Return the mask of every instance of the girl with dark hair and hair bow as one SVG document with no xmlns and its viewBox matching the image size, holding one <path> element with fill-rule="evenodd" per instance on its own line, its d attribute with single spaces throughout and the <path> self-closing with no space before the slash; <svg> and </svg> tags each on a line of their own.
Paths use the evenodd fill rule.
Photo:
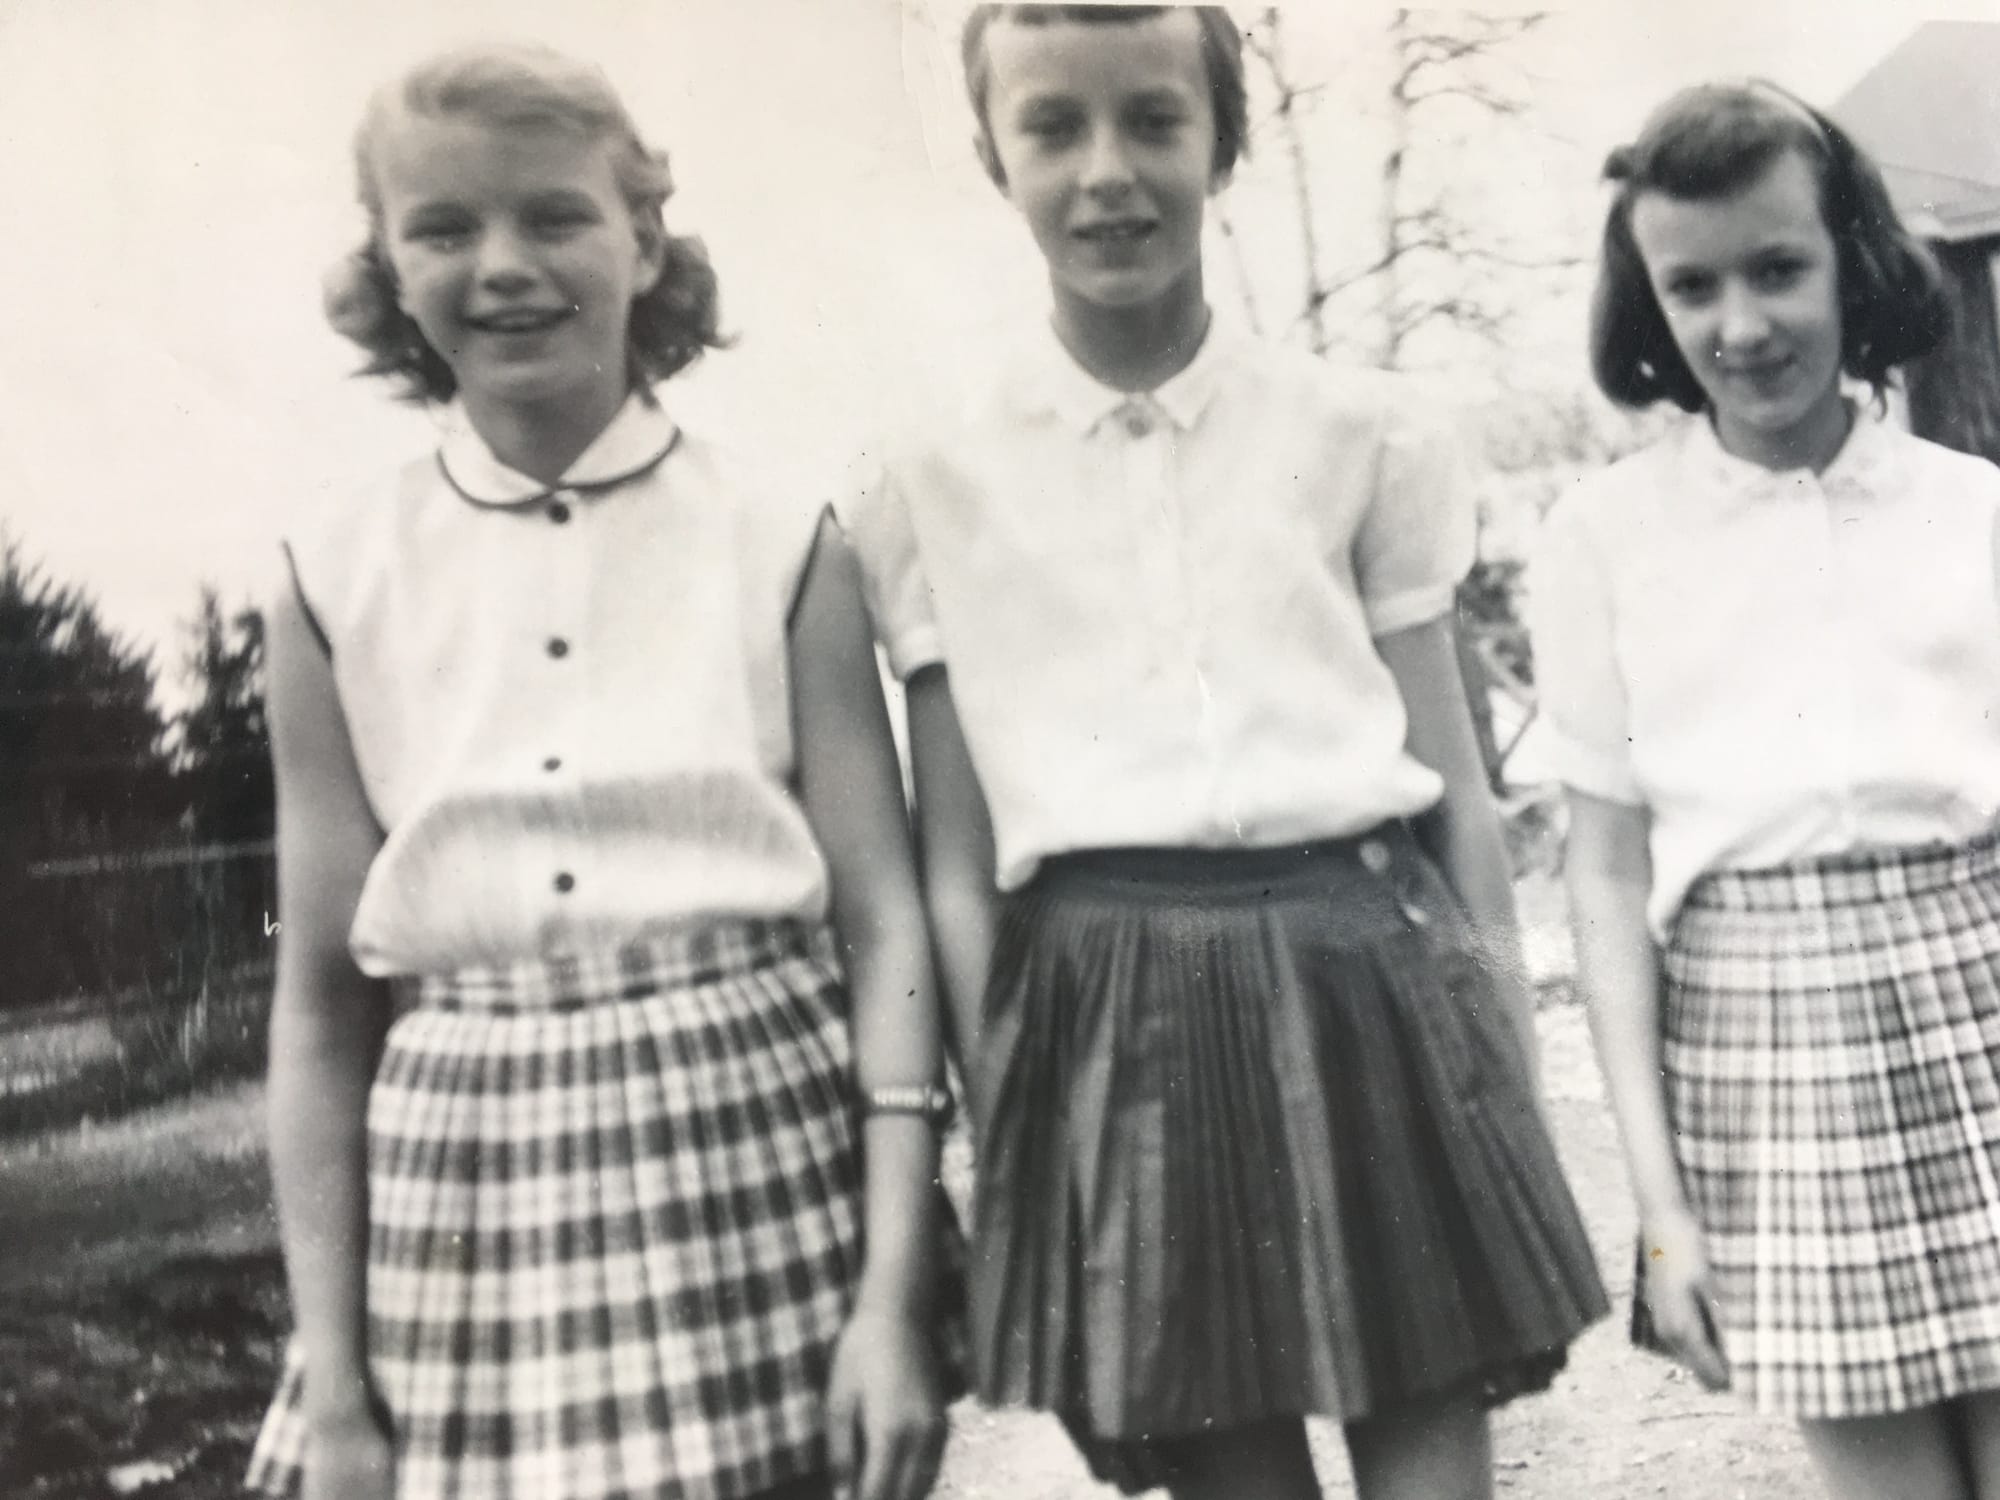
<svg viewBox="0 0 2000 1500">
<path fill-rule="evenodd" d="M 1591 348 L 1598 383 L 1624 405 L 1672 401 L 1691 417 L 1657 444 L 1595 476 L 1551 514 L 1531 582 L 1538 678 L 1571 799 L 1568 875 L 1581 971 L 1643 1221 L 1634 1335 L 1761 1409 L 1796 1417 L 1833 1494 L 1918 1500 L 2000 1496 L 2000 471 L 1882 421 L 1880 396 L 1897 366 L 1941 341 L 1948 310 L 1931 258 L 1898 222 L 1878 171 L 1834 123 L 1770 83 L 1706 84 L 1673 97 L 1606 167 L 1613 183 Z"/>
</svg>

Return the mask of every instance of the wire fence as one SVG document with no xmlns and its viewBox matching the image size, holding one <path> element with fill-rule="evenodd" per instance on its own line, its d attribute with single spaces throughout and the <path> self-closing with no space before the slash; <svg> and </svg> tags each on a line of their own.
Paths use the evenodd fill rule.
<svg viewBox="0 0 2000 1500">
<path fill-rule="evenodd" d="M 16 985 L 32 977 L 36 988 L 1 997 L 0 1038 L 0 1135 L 100 1119 L 178 1096 L 223 1078 L 255 1075 L 263 1064 L 273 963 L 275 860 L 270 840 L 95 851 L 29 865 L 10 922 Z"/>
</svg>

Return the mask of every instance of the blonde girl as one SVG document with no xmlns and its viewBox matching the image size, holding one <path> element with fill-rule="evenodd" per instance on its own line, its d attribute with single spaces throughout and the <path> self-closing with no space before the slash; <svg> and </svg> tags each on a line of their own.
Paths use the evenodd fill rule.
<svg viewBox="0 0 2000 1500">
<path fill-rule="evenodd" d="M 295 531 L 270 619 L 271 708 L 278 777 L 282 933 L 270 1076 L 272 1161 L 298 1326 L 292 1361 L 253 1460 L 253 1487 L 323 1499 L 468 1496 L 555 1500 L 856 1494 L 918 1500 L 933 1477 L 942 1435 L 934 1324 L 936 1018 L 898 776 L 852 558 L 836 530 L 671 418 L 654 386 L 718 343 L 715 279 L 697 243 L 665 232 L 666 172 L 598 71 L 539 50 L 476 48 L 429 59 L 373 98 L 355 150 L 369 238 L 334 277 L 329 308 L 379 373 L 441 411 L 438 447 Z"/>
</svg>

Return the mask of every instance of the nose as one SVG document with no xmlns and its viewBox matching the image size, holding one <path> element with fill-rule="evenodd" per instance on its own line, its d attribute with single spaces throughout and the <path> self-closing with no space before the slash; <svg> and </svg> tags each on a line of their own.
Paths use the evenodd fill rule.
<svg viewBox="0 0 2000 1500">
<path fill-rule="evenodd" d="M 1083 166 L 1082 185 L 1086 191 L 1099 198 L 1114 199 L 1130 189 L 1134 180 L 1132 165 L 1123 140 L 1116 128 L 1104 127 L 1093 131 L 1088 142 Z"/>
<path fill-rule="evenodd" d="M 1721 347 L 1726 350 L 1753 347 L 1767 337 L 1771 326 L 1769 317 L 1761 299 L 1755 291 L 1738 283 L 1732 282 L 1723 288 L 1719 311 L 1718 337 Z"/>
<path fill-rule="evenodd" d="M 533 276 L 533 263 L 520 235 L 507 226 L 494 226 L 479 238 L 476 273 L 482 285 L 497 291 L 514 290 L 528 283 Z"/>
</svg>

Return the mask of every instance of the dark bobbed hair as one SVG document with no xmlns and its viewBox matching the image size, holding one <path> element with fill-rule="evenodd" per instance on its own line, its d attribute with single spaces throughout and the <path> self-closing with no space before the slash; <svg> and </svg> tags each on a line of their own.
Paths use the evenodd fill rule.
<svg viewBox="0 0 2000 1500">
<path fill-rule="evenodd" d="M 1696 85 L 1672 96 L 1645 124 L 1636 142 L 1610 153 L 1603 175 L 1617 186 L 1605 225 L 1590 333 L 1593 373 L 1601 389 L 1617 403 L 1639 409 L 1665 398 L 1690 413 L 1704 409 L 1708 399 L 1675 344 L 1631 231 L 1635 199 L 1650 191 L 1683 201 L 1729 196 L 1752 185 L 1783 152 L 1795 151 L 1812 166 L 1819 183 L 1822 215 L 1837 249 L 1836 274 L 1842 314 L 1843 370 L 1872 387 L 1879 400 L 1895 367 L 1936 347 L 1949 331 L 1952 312 L 1932 254 L 1900 224 L 1878 169 L 1840 127 L 1775 84 L 1753 80 Z"/>
<path fill-rule="evenodd" d="M 991 70 L 986 38 L 994 22 L 1002 20 L 1029 26 L 1044 26 L 1060 22 L 1100 25 L 1136 23 L 1182 9 L 1193 10 L 1198 24 L 1201 56 L 1206 70 L 1215 125 L 1214 172 L 1226 176 L 1249 151 L 1247 88 L 1241 31 L 1224 6 L 1027 3 L 1019 4 L 981 3 L 968 14 L 961 36 L 961 52 L 966 84 L 989 163 L 993 162 L 989 108 Z"/>
<path fill-rule="evenodd" d="M 397 117 L 410 113 L 428 118 L 469 117 L 492 127 L 566 130 L 611 143 L 613 172 L 642 244 L 661 253 L 662 271 L 649 291 L 634 299 L 629 319 L 629 365 L 634 383 L 665 379 L 688 366 L 707 348 L 722 347 L 717 279 L 701 240 L 667 233 L 662 210 L 673 186 L 665 154 L 648 147 L 603 72 L 548 49 L 532 46 L 478 46 L 434 55 L 375 93 L 353 143 L 358 197 L 370 220 L 367 239 L 327 273 L 323 303 L 330 324 L 369 355 L 359 374 L 386 376 L 399 384 L 399 395 L 412 401 L 446 401 L 457 391 L 453 371 L 399 304 L 397 283 L 386 247 L 375 155 L 381 137 Z"/>
</svg>

